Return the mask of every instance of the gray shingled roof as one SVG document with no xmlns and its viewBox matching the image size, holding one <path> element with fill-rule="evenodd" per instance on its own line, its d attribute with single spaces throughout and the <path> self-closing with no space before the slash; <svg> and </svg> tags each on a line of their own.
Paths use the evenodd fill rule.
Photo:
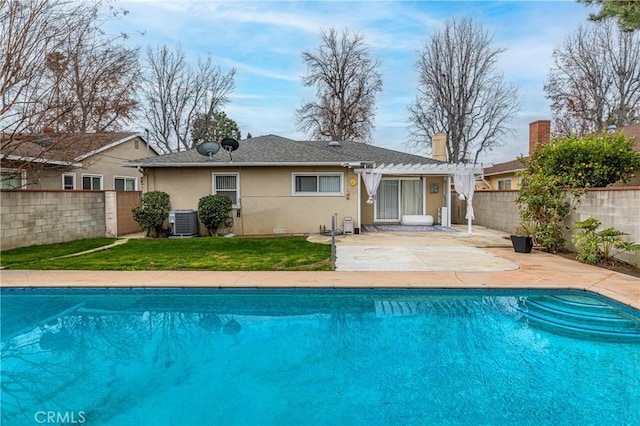
<svg viewBox="0 0 640 426">
<path fill-rule="evenodd" d="M 248 166 L 289 165 L 293 164 L 326 165 L 333 164 L 373 162 L 377 164 L 441 164 L 437 160 L 356 142 L 342 141 L 338 147 L 330 146 L 327 141 L 297 141 L 273 135 L 267 135 L 239 141 L 240 147 L 231 153 L 232 161 L 228 152 L 221 149 L 213 157 L 213 161 L 193 150 L 130 161 L 124 165 L 130 166 L 153 167 L 175 167 Z"/>
</svg>

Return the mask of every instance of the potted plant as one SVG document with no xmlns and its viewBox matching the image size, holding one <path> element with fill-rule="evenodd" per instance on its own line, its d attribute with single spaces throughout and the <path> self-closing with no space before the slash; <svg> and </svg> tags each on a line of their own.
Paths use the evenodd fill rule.
<svg viewBox="0 0 640 426">
<path fill-rule="evenodd" d="M 530 253 L 533 247 L 536 233 L 537 233 L 538 227 L 537 223 L 533 221 L 524 221 L 515 228 L 514 233 L 510 236 L 512 243 L 515 252 L 526 253 Z"/>
</svg>

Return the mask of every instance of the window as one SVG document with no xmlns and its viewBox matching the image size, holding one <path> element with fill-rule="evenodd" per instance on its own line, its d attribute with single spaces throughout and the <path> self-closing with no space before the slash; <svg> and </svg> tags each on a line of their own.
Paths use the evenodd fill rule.
<svg viewBox="0 0 640 426">
<path fill-rule="evenodd" d="M 62 184 L 63 190 L 75 190 L 76 186 L 75 181 L 76 177 L 75 173 L 70 173 L 66 174 L 62 174 Z"/>
<path fill-rule="evenodd" d="M 498 189 L 501 190 L 510 190 L 511 188 L 511 179 L 501 179 L 499 180 L 498 181 Z"/>
<path fill-rule="evenodd" d="M 240 199 L 239 194 L 239 174 L 213 174 L 213 195 L 225 195 L 231 199 L 233 208 L 238 208 Z"/>
<path fill-rule="evenodd" d="M 342 182 L 343 176 L 340 172 L 333 174 L 293 174 L 293 195 L 343 195 L 343 186 Z"/>
<path fill-rule="evenodd" d="M 136 178 L 128 177 L 114 177 L 114 189 L 117 191 L 136 191 Z"/>
<path fill-rule="evenodd" d="M 102 190 L 102 176 L 98 175 L 82 175 L 82 190 Z"/>
<path fill-rule="evenodd" d="M 24 187 L 26 184 L 26 172 L 18 169 L 3 169 L 0 173 L 0 189 L 18 189 Z"/>
</svg>

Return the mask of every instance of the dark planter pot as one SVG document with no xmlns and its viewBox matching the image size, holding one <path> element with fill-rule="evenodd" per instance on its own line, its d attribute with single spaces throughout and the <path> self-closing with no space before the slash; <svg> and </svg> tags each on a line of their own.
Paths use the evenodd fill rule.
<svg viewBox="0 0 640 426">
<path fill-rule="evenodd" d="M 530 253 L 533 247 L 533 241 L 532 237 L 528 236 L 521 236 L 511 235 L 511 239 L 513 247 L 515 252 L 524 253 Z"/>
</svg>

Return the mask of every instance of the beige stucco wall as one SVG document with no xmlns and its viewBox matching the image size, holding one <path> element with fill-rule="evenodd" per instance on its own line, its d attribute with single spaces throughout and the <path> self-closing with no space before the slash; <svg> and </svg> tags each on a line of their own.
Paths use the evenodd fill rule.
<svg viewBox="0 0 640 426">
<path fill-rule="evenodd" d="M 102 175 L 103 190 L 115 190 L 114 177 L 136 178 L 137 185 L 136 190 L 142 190 L 140 178 L 143 176 L 137 169 L 128 167 L 123 167 L 122 163 L 128 160 L 138 159 L 150 156 L 157 156 L 151 149 L 147 153 L 146 145 L 142 139 L 136 137 L 131 140 L 97 154 L 82 161 L 82 168 L 76 168 L 68 171 L 54 170 L 43 171 L 40 175 L 39 183 L 29 185 L 27 189 L 56 190 L 63 189 L 62 182 L 62 174 L 75 174 L 76 189 L 82 189 L 82 178 L 83 174 L 97 175 Z M 136 149 L 136 139 L 138 144 Z"/>
<path fill-rule="evenodd" d="M 498 182 L 500 180 L 507 180 L 507 179 L 511 181 L 511 190 L 515 190 L 519 189 L 520 183 L 520 178 L 515 175 L 516 174 L 512 173 L 498 174 L 500 175 L 485 176 L 485 180 L 490 184 L 490 188 L 495 190 L 499 189 Z"/>
<path fill-rule="evenodd" d="M 350 217 L 355 221 L 357 217 L 357 207 L 356 186 L 351 186 L 349 182 L 353 175 L 351 170 L 340 167 L 291 168 L 277 167 L 228 168 L 191 168 L 148 169 L 145 176 L 146 186 L 145 191 L 159 190 L 169 194 L 173 210 L 196 210 L 200 198 L 212 193 L 212 173 L 239 173 L 241 208 L 232 212 L 234 223 L 232 232 L 238 235 L 305 234 L 318 233 L 321 226 L 331 229 L 331 215 L 337 214 L 337 227 L 342 228 L 344 217 Z M 338 172 L 343 174 L 343 194 L 339 196 L 297 196 L 292 194 L 292 176 L 293 172 L 312 173 Z M 200 233 L 206 236 L 206 231 L 201 225 Z"/>
</svg>

